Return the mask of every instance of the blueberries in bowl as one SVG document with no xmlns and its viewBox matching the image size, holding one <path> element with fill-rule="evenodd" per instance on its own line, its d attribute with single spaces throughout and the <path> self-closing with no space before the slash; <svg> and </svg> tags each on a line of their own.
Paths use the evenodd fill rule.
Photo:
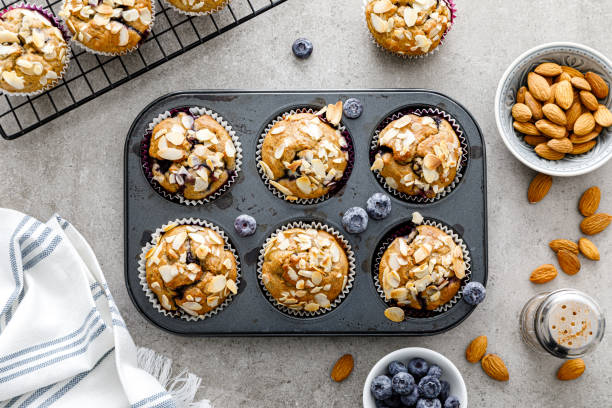
<svg viewBox="0 0 612 408">
<path fill-rule="evenodd" d="M 392 390 L 395 394 L 400 395 L 406 395 L 411 394 L 415 386 L 415 382 L 413 376 L 406 372 L 398 372 L 392 379 Z"/>
<path fill-rule="evenodd" d="M 392 206 L 391 204 L 391 200 L 388 195 L 381 193 L 376 193 L 367 200 L 366 210 L 368 214 L 372 219 L 379 220 L 386 218 L 390 214 Z"/>
<path fill-rule="evenodd" d="M 370 387 L 373 395 L 376 400 L 384 400 L 391 397 L 393 395 L 392 388 L 392 383 L 390 378 L 385 375 L 380 375 L 375 378 L 372 382 Z"/>
<path fill-rule="evenodd" d="M 420 395 L 426 398 L 435 398 L 439 395 L 441 390 L 441 386 L 440 382 L 437 377 L 429 376 L 425 376 L 419 381 L 418 388 Z"/>
<path fill-rule="evenodd" d="M 234 223 L 234 227 L 239 236 L 243 237 L 247 237 L 252 235 L 255 233 L 257 226 L 256 220 L 251 216 L 246 214 L 242 214 L 235 219 Z"/>
<path fill-rule="evenodd" d="M 353 207 L 346 210 L 342 219 L 342 223 L 346 231 L 352 234 L 357 234 L 363 232 L 367 229 L 368 221 L 368 216 L 366 212 L 363 208 L 359 207 Z"/>
<path fill-rule="evenodd" d="M 434 364 L 435 365 L 431 365 L 427 373 L 427 376 L 432 376 L 436 378 L 440 379 L 443 373 L 441 368 L 438 366 Z"/>
<path fill-rule="evenodd" d="M 442 380 L 440 381 L 441 385 L 441 389 L 440 393 L 437 397 L 443 402 L 445 402 L 449 396 L 450 392 L 450 384 L 446 381 Z"/>
<path fill-rule="evenodd" d="M 301 59 L 306 59 L 312 54 L 313 50 L 313 45 L 311 41 L 305 38 L 299 38 L 293 43 L 292 50 L 295 56 Z"/>
<path fill-rule="evenodd" d="M 355 98 L 350 98 L 345 101 L 343 106 L 344 114 L 347 118 L 356 119 L 360 117 L 363 111 L 363 106 L 360 100 Z"/>
<path fill-rule="evenodd" d="M 477 282 L 470 282 L 463 288 L 463 297 L 466 302 L 471 305 L 475 305 L 479 304 L 483 302 L 486 296 L 486 289 L 481 283 Z"/>
<path fill-rule="evenodd" d="M 384 404 L 390 408 L 402 408 L 403 406 L 400 395 L 393 395 L 393 396 L 384 400 Z"/>
<path fill-rule="evenodd" d="M 441 408 L 442 406 L 440 400 L 436 399 L 419 399 L 416 405 L 416 408 Z"/>
<path fill-rule="evenodd" d="M 407 374 L 408 370 L 407 368 L 402 362 L 398 361 L 392 361 L 388 366 L 388 371 L 390 375 L 394 376 L 400 372 L 406 372 Z"/>
<path fill-rule="evenodd" d="M 408 372 L 413 375 L 415 379 L 423 377 L 427 374 L 429 369 L 429 365 L 424 359 L 420 358 L 416 358 L 411 360 L 408 364 Z"/>
<path fill-rule="evenodd" d="M 401 396 L 401 400 L 404 405 L 408 407 L 413 407 L 417 402 L 419 398 L 418 388 L 414 386 L 412 393 L 405 395 Z"/>
<path fill-rule="evenodd" d="M 447 398 L 444 403 L 444 408 L 459 408 L 460 406 L 460 402 L 457 397 L 453 396 L 451 396 Z"/>
</svg>

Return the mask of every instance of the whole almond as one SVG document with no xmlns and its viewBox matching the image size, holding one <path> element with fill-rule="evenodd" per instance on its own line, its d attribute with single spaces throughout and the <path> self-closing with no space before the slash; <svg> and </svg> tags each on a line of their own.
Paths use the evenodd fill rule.
<svg viewBox="0 0 612 408">
<path fill-rule="evenodd" d="M 600 254 L 597 248 L 594 243 L 586 238 L 581 238 L 578 243 L 580 251 L 585 257 L 591 260 L 598 261 L 600 260 Z"/>
<path fill-rule="evenodd" d="M 589 133 L 585 135 L 581 136 L 580 136 L 573 134 L 569 137 L 572 142 L 572 143 L 577 144 L 585 143 L 590 141 L 598 137 L 602 130 L 601 126 L 597 125 L 596 125 L 594 129 Z"/>
<path fill-rule="evenodd" d="M 533 123 L 527 122 L 522 122 L 514 121 L 513 124 L 514 129 L 521 133 L 526 135 L 537 136 L 541 135 L 540 131 L 537 128 Z"/>
<path fill-rule="evenodd" d="M 384 315 L 390 320 L 397 323 L 402 322 L 403 322 L 405 317 L 405 313 L 404 310 L 398 307 L 389 307 L 384 311 Z"/>
<path fill-rule="evenodd" d="M 568 381 L 576 379 L 580 377 L 584 372 L 586 367 L 584 361 L 581 359 L 575 359 L 571 360 L 568 360 L 563 363 L 559 369 L 557 373 L 557 378 L 562 381 Z"/>
<path fill-rule="evenodd" d="M 557 256 L 559 264 L 561 268 L 566 274 L 570 275 L 574 275 L 579 272 L 580 268 L 580 260 L 575 253 L 562 249 L 557 252 Z"/>
<path fill-rule="evenodd" d="M 572 86 L 569 81 L 562 81 L 558 83 L 555 89 L 555 100 L 557 104 L 561 108 L 566 110 L 570 108 L 574 100 L 574 94 Z"/>
<path fill-rule="evenodd" d="M 526 91 L 524 97 L 524 104 L 528 106 L 532 113 L 533 119 L 538 120 L 543 118 L 542 106 L 540 102 L 537 101 L 529 91 Z"/>
<path fill-rule="evenodd" d="M 599 99 L 603 99 L 607 97 L 609 92 L 609 88 L 607 84 L 603 78 L 597 74 L 592 72 L 588 72 L 585 74 L 585 78 L 591 86 L 593 94 Z"/>
<path fill-rule="evenodd" d="M 564 138 L 567 134 L 567 129 L 563 126 L 554 123 L 549 120 L 545 119 L 539 119 L 535 124 L 536 128 L 543 134 L 552 138 L 558 138 L 556 139 Z"/>
<path fill-rule="evenodd" d="M 548 137 L 542 136 L 537 136 L 525 135 L 524 137 L 524 141 L 528 144 L 535 147 L 539 144 L 543 143 L 547 143 L 550 139 Z"/>
<path fill-rule="evenodd" d="M 586 217 L 590 216 L 595 214 L 599 206 L 601 198 L 601 193 L 600 189 L 596 186 L 592 186 L 583 193 L 579 201 L 578 207 L 581 214 Z"/>
<path fill-rule="evenodd" d="M 571 77 L 578 77 L 583 78 L 584 76 L 581 72 L 574 68 L 567 66 L 561 66 L 563 72 L 568 74 Z"/>
<path fill-rule="evenodd" d="M 580 99 L 582 103 L 585 107 L 591 111 L 596 111 L 599 105 L 599 103 L 597 99 L 594 94 L 588 91 L 581 91 L 579 95 L 580 95 Z"/>
<path fill-rule="evenodd" d="M 564 81 L 566 81 L 570 82 L 572 77 L 568 74 L 565 72 L 563 72 L 563 73 L 559 75 L 555 81 L 557 83 Z"/>
<path fill-rule="evenodd" d="M 535 269 L 532 273 L 530 277 L 530 281 L 534 283 L 541 284 L 549 282 L 554 279 L 557 275 L 557 271 L 555 267 L 551 264 L 544 264 Z"/>
<path fill-rule="evenodd" d="M 579 251 L 578 245 L 574 242 L 566 239 L 557 239 L 549 242 L 549 247 L 556 253 L 563 249 L 578 255 Z"/>
<path fill-rule="evenodd" d="M 524 86 L 523 86 L 518 90 L 516 98 L 516 103 L 524 103 L 525 101 L 525 93 L 527 92 L 527 88 Z"/>
<path fill-rule="evenodd" d="M 584 218 L 580 225 L 581 230 L 584 234 L 589 235 L 594 235 L 599 233 L 605 230 L 609 226 L 612 221 L 612 216 L 606 213 L 598 213 Z"/>
<path fill-rule="evenodd" d="M 595 127 L 595 120 L 593 116 L 590 112 L 585 112 L 578 118 L 574 124 L 574 134 L 581 136 L 585 135 L 591 132 Z"/>
<path fill-rule="evenodd" d="M 567 124 L 566 127 L 568 131 L 574 130 L 573 129 L 576 120 L 580 117 L 583 112 L 582 109 L 583 109 L 581 104 L 580 101 L 574 101 L 570 108 L 565 112 L 567 120 Z"/>
<path fill-rule="evenodd" d="M 545 117 L 552 122 L 558 125 L 565 126 L 567 123 L 567 119 L 566 115 L 562 109 L 557 105 L 552 103 L 548 103 L 541 108 Z"/>
<path fill-rule="evenodd" d="M 555 104 L 555 95 L 557 83 L 554 83 L 550 85 L 551 90 L 551 94 L 550 98 L 543 104 Z"/>
<path fill-rule="evenodd" d="M 554 160 L 554 161 L 563 159 L 565 156 L 565 154 L 556 151 L 552 149 L 546 144 L 543 143 L 538 145 L 534 149 L 536 153 L 537 154 L 541 157 L 548 160 Z"/>
<path fill-rule="evenodd" d="M 483 357 L 481 361 L 482 368 L 487 375 L 493 379 L 499 381 L 509 381 L 509 375 L 508 370 L 502 359 L 498 356 L 494 354 L 488 354 Z"/>
<path fill-rule="evenodd" d="M 603 127 L 607 127 L 612 126 L 612 113 L 607 107 L 603 105 L 599 105 L 597 109 L 594 114 L 594 119 L 596 123 Z"/>
<path fill-rule="evenodd" d="M 550 86 L 545 78 L 540 75 L 533 72 L 529 72 L 527 79 L 527 84 L 529 91 L 533 96 L 536 99 L 540 101 L 546 101 L 550 98 L 551 94 Z"/>
<path fill-rule="evenodd" d="M 533 204 L 539 202 L 546 196 L 550 189 L 552 185 L 552 177 L 548 175 L 542 173 L 538 173 L 532 180 L 529 185 L 527 194 L 529 202 Z"/>
<path fill-rule="evenodd" d="M 552 139 L 547 142 L 547 145 L 552 149 L 558 152 L 563 153 L 571 153 L 573 149 L 573 144 L 570 140 L 569 138 L 565 138 L 561 139 Z"/>
<path fill-rule="evenodd" d="M 469 345 L 466 350 L 466 358 L 469 362 L 474 363 L 479 362 L 486 353 L 487 345 L 488 345 L 488 341 L 486 336 L 479 336 L 472 341 Z"/>
<path fill-rule="evenodd" d="M 597 142 L 594 140 L 589 142 L 578 144 L 574 144 L 574 148 L 571 154 L 576 155 L 583 154 L 589 151 L 595 146 Z"/>
<path fill-rule="evenodd" d="M 572 77 L 571 82 L 572 86 L 573 86 L 578 89 L 581 90 L 591 91 L 591 87 L 587 80 L 583 78 L 579 77 Z"/>
<path fill-rule="evenodd" d="M 515 120 L 519 122 L 526 122 L 530 121 L 532 117 L 532 113 L 528 106 L 519 102 L 512 107 L 512 115 Z"/>
<path fill-rule="evenodd" d="M 331 378 L 337 382 L 341 382 L 345 380 L 351 373 L 353 369 L 354 365 L 354 360 L 352 354 L 346 354 L 339 358 L 333 367 L 331 373 Z"/>
<path fill-rule="evenodd" d="M 543 63 L 536 67 L 534 71 L 538 74 L 547 77 L 554 77 L 559 75 L 563 72 L 560 65 L 556 64 L 557 63 L 545 62 L 547 63 Z"/>
</svg>

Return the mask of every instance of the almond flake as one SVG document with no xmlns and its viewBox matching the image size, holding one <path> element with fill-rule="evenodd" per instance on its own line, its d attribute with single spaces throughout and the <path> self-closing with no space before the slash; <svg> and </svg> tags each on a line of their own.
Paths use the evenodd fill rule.
<svg viewBox="0 0 612 408">
<path fill-rule="evenodd" d="M 161 275 L 163 280 L 167 283 L 173 280 L 178 274 L 178 270 L 176 266 L 174 265 L 163 265 L 159 267 L 159 271 Z"/>
<path fill-rule="evenodd" d="M 118 46 L 124 46 L 128 44 L 129 36 L 129 35 L 128 31 L 126 27 L 122 27 L 122 28 L 119 33 L 119 37 Z"/>
<path fill-rule="evenodd" d="M 277 182 L 273 180 L 269 180 L 270 184 L 276 188 L 282 193 L 288 196 L 291 195 L 292 195 L 292 193 L 289 189 Z"/>
<path fill-rule="evenodd" d="M 393 2 L 392 4 L 390 0 L 378 0 L 373 6 L 372 10 L 374 13 L 381 14 L 391 10 L 394 7 Z"/>
<path fill-rule="evenodd" d="M 264 161 L 260 160 L 259 163 L 264 172 L 269 179 L 274 179 L 274 175 L 271 169 L 270 168 Z"/>
<path fill-rule="evenodd" d="M 185 241 L 187 237 L 187 233 L 183 231 L 176 235 L 174 240 L 172 244 L 172 248 L 175 250 L 179 250 L 179 249 L 183 244 Z"/>
<path fill-rule="evenodd" d="M 418 18 L 418 11 L 410 7 L 406 7 L 404 11 L 404 20 L 408 28 L 412 27 L 415 25 Z"/>
<path fill-rule="evenodd" d="M 315 302 L 321 306 L 321 307 L 326 308 L 330 306 L 330 302 L 325 294 L 321 293 L 319 293 L 314 296 L 314 298 Z"/>
<path fill-rule="evenodd" d="M 379 156 L 377 156 L 374 162 L 371 167 L 371 171 L 377 171 L 382 170 L 384 166 L 384 162 L 382 158 Z"/>
<path fill-rule="evenodd" d="M 283 156 L 285 148 L 285 144 L 283 141 L 275 150 L 274 154 L 274 158 L 278 160 Z"/>
<path fill-rule="evenodd" d="M 309 178 L 305 176 L 302 176 L 296 180 L 296 184 L 299 189 L 305 194 L 309 194 L 312 192 L 312 188 L 311 183 Z"/>
<path fill-rule="evenodd" d="M 388 21 L 383 19 L 377 15 L 372 13 L 371 18 L 371 22 L 373 27 L 377 32 L 381 33 L 385 33 L 388 31 L 389 27 Z"/>
<path fill-rule="evenodd" d="M 281 125 L 277 126 L 276 126 L 271 129 L 270 134 L 273 135 L 279 134 L 285 131 L 286 127 Z"/>
<path fill-rule="evenodd" d="M 221 275 L 216 275 L 207 285 L 205 290 L 209 293 L 216 293 L 220 292 L 225 288 L 226 284 L 226 280 L 225 276 Z"/>
<path fill-rule="evenodd" d="M 232 141 L 231 140 L 227 140 L 225 144 L 225 152 L 227 156 L 228 157 L 232 158 L 235 157 L 236 151 L 235 147 Z"/>
<path fill-rule="evenodd" d="M 410 122 L 411 124 L 412 119 L 409 115 L 405 115 L 400 118 L 401 119 L 396 120 L 394 124 L 393 125 L 394 128 L 399 129 L 403 128 L 409 124 Z"/>
<path fill-rule="evenodd" d="M 182 159 L 185 153 L 181 150 L 173 148 L 166 148 L 168 149 L 159 150 L 158 152 L 159 156 L 166 160 L 174 161 Z"/>
<path fill-rule="evenodd" d="M 228 279 L 226 282 L 226 286 L 230 291 L 231 293 L 236 294 L 237 294 L 238 289 L 234 280 Z"/>
</svg>

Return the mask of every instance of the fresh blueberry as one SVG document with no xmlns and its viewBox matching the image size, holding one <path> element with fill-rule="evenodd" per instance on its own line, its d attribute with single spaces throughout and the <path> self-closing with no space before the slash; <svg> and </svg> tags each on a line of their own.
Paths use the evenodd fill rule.
<svg viewBox="0 0 612 408">
<path fill-rule="evenodd" d="M 441 402 L 437 399 L 419 399 L 416 405 L 416 408 L 440 408 L 442 407 Z"/>
<path fill-rule="evenodd" d="M 393 376 L 392 381 L 392 388 L 393 392 L 399 395 L 405 395 L 410 394 L 415 386 L 415 381 L 413 377 L 409 373 L 405 372 L 400 372 Z"/>
<path fill-rule="evenodd" d="M 469 282 L 463 290 L 463 296 L 465 300 L 468 304 L 475 305 L 479 304 L 483 302 L 486 296 L 486 289 L 481 283 L 477 282 Z"/>
<path fill-rule="evenodd" d="M 442 380 L 440 381 L 441 385 L 441 390 L 439 395 L 438 396 L 439 399 L 443 402 L 447 399 L 450 393 L 450 384 L 446 381 Z"/>
<path fill-rule="evenodd" d="M 417 402 L 419 398 L 418 388 L 414 386 L 412 393 L 405 395 L 401 396 L 401 400 L 404 405 L 408 407 L 413 407 Z"/>
<path fill-rule="evenodd" d="M 350 98 L 345 101 L 343 107 L 344 113 L 346 117 L 351 119 L 355 119 L 360 117 L 363 111 L 363 106 L 360 100 L 355 98 Z"/>
<path fill-rule="evenodd" d="M 376 193 L 369 198 L 368 198 L 366 207 L 368 215 L 372 218 L 376 220 L 380 220 L 386 218 L 390 214 L 392 206 L 390 198 L 386 194 L 380 193 Z"/>
<path fill-rule="evenodd" d="M 366 212 L 363 208 L 359 207 L 354 207 L 347 209 L 342 219 L 343 225 L 347 232 L 353 234 L 357 234 L 362 232 L 367 229 L 368 221 L 368 216 Z"/>
<path fill-rule="evenodd" d="M 256 220 L 251 216 L 246 214 L 242 214 L 236 218 L 234 223 L 234 227 L 239 236 L 243 237 L 247 237 L 252 235 L 255 233 L 257 226 Z"/>
<path fill-rule="evenodd" d="M 416 358 L 411 360 L 408 364 L 408 369 L 409 373 L 413 375 L 415 379 L 420 378 L 426 375 L 429 369 L 429 365 L 424 359 L 420 358 Z"/>
<path fill-rule="evenodd" d="M 418 387 L 419 393 L 422 397 L 427 398 L 435 398 L 439 395 L 441 390 L 441 386 L 440 382 L 436 377 L 430 376 L 424 376 L 419 382 Z"/>
<path fill-rule="evenodd" d="M 398 395 L 393 395 L 393 396 L 384 400 L 384 402 L 388 407 L 393 408 L 401 408 L 402 406 L 401 397 Z"/>
<path fill-rule="evenodd" d="M 400 372 L 408 372 L 407 368 L 402 362 L 398 361 L 392 361 L 388 366 L 388 371 L 391 376 L 393 376 Z"/>
<path fill-rule="evenodd" d="M 303 38 L 298 38 L 293 44 L 292 49 L 295 56 L 299 58 L 304 59 L 308 58 L 312 53 L 313 49 L 313 45 L 309 39 Z"/>
<path fill-rule="evenodd" d="M 441 368 L 439 366 L 435 365 L 431 365 L 428 371 L 427 376 L 432 376 L 436 378 L 440 379 L 443 373 Z"/>
<path fill-rule="evenodd" d="M 444 408 L 459 408 L 460 406 L 460 402 L 458 398 L 454 396 L 450 396 L 445 400 L 444 404 Z"/>
<path fill-rule="evenodd" d="M 372 381 L 370 389 L 375 399 L 380 400 L 384 400 L 392 396 L 392 383 L 390 378 L 384 375 L 374 377 L 374 380 Z"/>
</svg>

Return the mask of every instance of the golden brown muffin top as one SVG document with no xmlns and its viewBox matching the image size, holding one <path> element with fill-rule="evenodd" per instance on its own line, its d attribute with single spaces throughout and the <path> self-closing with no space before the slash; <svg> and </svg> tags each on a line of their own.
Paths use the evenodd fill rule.
<svg viewBox="0 0 612 408">
<path fill-rule="evenodd" d="M 170 4 L 177 8 L 186 12 L 193 13 L 206 13 L 214 11 L 226 4 L 230 0 L 168 0 Z"/>
</svg>

